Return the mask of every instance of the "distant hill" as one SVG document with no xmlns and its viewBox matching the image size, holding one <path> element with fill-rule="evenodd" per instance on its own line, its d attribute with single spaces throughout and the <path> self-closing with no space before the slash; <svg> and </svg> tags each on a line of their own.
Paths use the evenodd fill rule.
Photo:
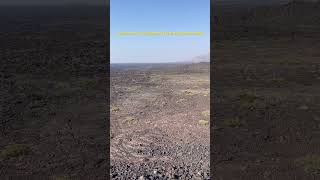
<svg viewBox="0 0 320 180">
<path fill-rule="evenodd" d="M 193 58 L 192 59 L 190 62 L 195 63 L 206 62 L 210 62 L 210 55 L 208 54 L 204 55 L 197 56 Z"/>
</svg>

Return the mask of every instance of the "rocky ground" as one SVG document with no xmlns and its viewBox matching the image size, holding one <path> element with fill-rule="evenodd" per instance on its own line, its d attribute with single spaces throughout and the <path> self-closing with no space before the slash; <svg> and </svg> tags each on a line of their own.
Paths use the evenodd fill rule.
<svg viewBox="0 0 320 180">
<path fill-rule="evenodd" d="M 128 67 L 124 68 L 117 68 L 111 70 L 111 140 L 111 150 L 110 154 L 111 160 L 111 175 L 112 179 L 201 179 L 209 179 L 209 162 L 210 140 L 209 117 L 210 113 L 209 106 L 209 63 L 189 65 L 154 66 L 143 65 L 133 68 Z"/>
<path fill-rule="evenodd" d="M 300 38 L 295 40 L 288 39 L 252 41 L 248 40 L 228 41 L 219 42 L 215 44 L 215 64 L 212 70 L 214 74 L 213 86 L 214 91 L 213 104 L 214 142 L 211 157 L 214 163 L 214 178 L 220 179 L 319 179 L 320 157 L 319 151 L 320 133 L 320 100 L 319 91 L 320 85 L 319 42 L 313 39 Z"/>
<path fill-rule="evenodd" d="M 319 112 L 320 106 L 320 75 L 319 30 L 320 4 L 303 1 L 291 1 L 290 3 L 278 4 L 257 7 L 215 6 L 215 20 L 214 39 L 212 43 L 213 65 L 211 70 L 213 74 L 212 84 L 213 96 L 212 106 L 213 110 L 213 141 L 211 151 L 213 179 L 235 179 L 239 180 L 256 179 L 281 179 L 286 180 L 299 179 L 303 180 L 320 179 L 319 173 L 320 165 L 320 116 Z"/>
<path fill-rule="evenodd" d="M 107 48 L 104 39 L 106 21 L 104 15 L 105 9 L 72 7 L 71 8 L 19 7 L 4 8 L 0 9 L 1 19 L 0 42 L 1 78 L 0 155 L 0 179 L 107 179 L 107 170 L 108 166 L 106 150 L 107 138 L 106 139 L 107 119 L 106 108 L 108 104 L 106 95 L 107 89 L 106 52 Z"/>
</svg>

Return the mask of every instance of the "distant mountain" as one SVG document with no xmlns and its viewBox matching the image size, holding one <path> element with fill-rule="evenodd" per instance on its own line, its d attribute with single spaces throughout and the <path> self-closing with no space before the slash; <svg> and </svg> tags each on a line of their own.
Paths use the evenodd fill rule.
<svg viewBox="0 0 320 180">
<path fill-rule="evenodd" d="M 205 54 L 207 55 L 200 55 L 193 58 L 189 61 L 187 62 L 191 63 L 195 63 L 206 62 L 210 62 L 210 54 Z"/>
</svg>

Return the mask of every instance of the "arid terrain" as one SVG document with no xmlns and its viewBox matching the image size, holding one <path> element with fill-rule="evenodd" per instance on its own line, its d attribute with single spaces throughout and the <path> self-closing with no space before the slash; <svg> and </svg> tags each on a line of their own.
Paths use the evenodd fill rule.
<svg viewBox="0 0 320 180">
<path fill-rule="evenodd" d="M 111 179 L 209 179 L 210 175 L 209 171 L 210 137 L 209 120 L 210 116 L 209 63 L 197 63 L 195 64 L 165 64 L 117 65 L 111 66 L 111 107 L 110 131 L 111 129 L 110 141 L 111 175 Z"/>
<path fill-rule="evenodd" d="M 214 38 L 212 42 L 213 65 L 211 70 L 213 74 L 213 95 L 212 105 L 213 141 L 211 152 L 213 179 L 227 180 L 231 179 L 242 180 L 254 179 L 291 180 L 295 179 L 304 180 L 320 179 L 320 113 L 320 52 L 319 33 L 320 3 L 300 3 L 296 2 L 287 4 L 253 8 L 237 7 L 216 7 L 215 16 L 219 21 L 215 21 Z"/>
<path fill-rule="evenodd" d="M 108 81 L 106 51 L 109 47 L 105 40 L 107 19 L 105 9 L 97 8 L 22 8 L 2 7 L 0 11 L 1 24 L 0 33 L 0 78 L 1 82 L 0 97 L 1 108 L 0 125 L 0 179 L 51 179 L 55 180 L 82 179 L 137 179 L 207 179 L 210 171 L 214 180 L 249 180 L 254 179 L 287 180 L 319 180 L 320 158 L 320 76 L 319 51 L 320 7 L 319 3 L 296 3 L 258 7 L 215 6 L 213 12 L 214 25 L 212 27 L 211 53 L 213 62 L 211 72 L 213 100 L 209 102 L 209 64 L 177 65 L 117 65 L 111 67 L 111 97 L 109 109 Z M 107 144 L 110 140 L 111 169 L 109 174 Z M 110 108 L 110 137 L 109 139 L 107 115 Z M 209 154 L 212 161 L 209 166 Z M 209 132 L 214 135 L 210 139 Z"/>
<path fill-rule="evenodd" d="M 105 40 L 106 24 L 105 7 L 1 7 L 0 14 L 1 22 L 0 39 L 1 79 L 0 154 L 0 179 L 50 179 L 54 180 L 83 179 L 107 179 L 108 164 L 107 159 L 107 136 L 106 132 L 108 125 L 106 108 L 108 104 L 107 89 L 107 68 L 106 52 L 107 48 Z"/>
</svg>

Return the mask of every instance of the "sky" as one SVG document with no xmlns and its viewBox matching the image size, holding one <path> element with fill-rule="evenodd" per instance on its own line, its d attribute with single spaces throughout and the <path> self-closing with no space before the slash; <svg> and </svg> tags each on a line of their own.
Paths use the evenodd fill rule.
<svg viewBox="0 0 320 180">
<path fill-rule="evenodd" d="M 110 0 L 110 57 L 111 63 L 159 63 L 185 61 L 191 59 L 196 56 L 208 54 L 210 50 L 210 0 Z M 118 32 L 203 32 L 204 34 L 200 36 L 120 36 Z"/>
</svg>

